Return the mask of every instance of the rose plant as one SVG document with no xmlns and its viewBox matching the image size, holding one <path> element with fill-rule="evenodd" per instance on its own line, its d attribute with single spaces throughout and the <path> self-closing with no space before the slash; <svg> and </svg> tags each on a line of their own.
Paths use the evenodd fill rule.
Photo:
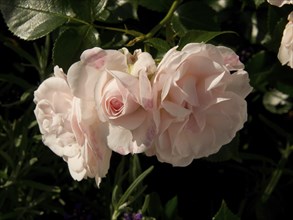
<svg viewBox="0 0 293 220">
<path fill-rule="evenodd" d="M 223 1 L 177 0 L 167 1 L 145 0 L 90 0 L 76 1 L 0 0 L 1 21 L 0 48 L 2 52 L 0 77 L 1 91 L 0 138 L 2 145 L 0 151 L 0 216 L 4 219 L 66 218 L 75 219 L 93 218 L 102 219 L 179 219 L 176 211 L 184 219 L 239 219 L 228 211 L 224 201 L 219 212 L 215 213 L 221 199 L 225 199 L 229 207 L 232 203 L 233 212 L 245 219 L 292 219 L 289 189 L 291 172 L 289 160 L 292 152 L 292 98 L 293 94 L 292 53 L 292 0 L 266 0 Z M 68 181 L 70 175 L 74 180 L 93 179 L 80 182 Z M 147 187 L 143 182 L 152 171 Z M 171 191 L 165 186 L 171 182 L 174 186 Z M 53 155 L 46 155 L 48 148 L 52 151 Z"/>
</svg>

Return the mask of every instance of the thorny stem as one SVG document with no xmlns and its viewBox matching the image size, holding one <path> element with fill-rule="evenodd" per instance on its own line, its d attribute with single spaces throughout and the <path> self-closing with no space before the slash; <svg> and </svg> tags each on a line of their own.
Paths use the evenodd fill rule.
<svg viewBox="0 0 293 220">
<path fill-rule="evenodd" d="M 169 22 L 172 17 L 174 12 L 178 6 L 181 2 L 183 0 L 174 0 L 174 1 L 171 6 L 167 14 L 166 15 L 156 26 L 152 28 L 150 32 L 144 35 L 137 36 L 137 37 L 130 41 L 127 45 L 128 46 L 132 46 L 136 43 L 150 38 L 154 36 L 161 28 Z"/>
<path fill-rule="evenodd" d="M 283 171 L 285 167 L 285 165 L 290 155 L 293 150 L 293 145 L 287 144 L 287 146 L 281 153 L 282 156 L 276 168 L 272 174 L 272 175 L 269 182 L 268 183 L 261 198 L 262 203 L 266 203 L 270 197 L 272 193 L 279 181 L 283 173 Z"/>
</svg>

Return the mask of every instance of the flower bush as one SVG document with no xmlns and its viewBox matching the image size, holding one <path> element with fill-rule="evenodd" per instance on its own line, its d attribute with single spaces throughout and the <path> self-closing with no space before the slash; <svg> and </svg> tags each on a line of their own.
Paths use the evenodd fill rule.
<svg viewBox="0 0 293 220">
<path fill-rule="evenodd" d="M 235 1 L 199 0 L 90 0 L 76 1 L 0 0 L 0 47 L 1 55 L 0 85 L 1 90 L 0 111 L 0 219 L 139 219 L 143 220 L 211 219 L 217 220 L 230 219 L 292 219 L 291 203 L 292 193 L 292 98 L 293 94 L 292 53 L 292 1 L 254 0 Z"/>
</svg>

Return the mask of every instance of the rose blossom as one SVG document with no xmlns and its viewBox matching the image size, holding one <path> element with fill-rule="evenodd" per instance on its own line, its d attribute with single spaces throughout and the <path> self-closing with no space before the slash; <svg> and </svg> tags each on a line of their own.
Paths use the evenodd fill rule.
<svg viewBox="0 0 293 220">
<path fill-rule="evenodd" d="M 281 7 L 285 4 L 293 4 L 293 0 L 267 0 L 271 5 L 275 5 L 276 6 Z"/>
<path fill-rule="evenodd" d="M 95 178 L 97 185 L 99 185 L 101 178 L 105 176 L 108 170 L 110 161 L 111 150 L 106 147 L 106 141 L 105 137 L 107 133 L 107 127 L 99 121 L 95 113 L 94 105 L 92 103 L 83 101 L 73 96 L 71 91 L 67 83 L 66 76 L 60 68 L 56 66 L 54 69 L 54 76 L 44 81 L 34 93 L 34 100 L 36 107 L 34 111 L 42 136 L 43 142 L 56 154 L 64 159 L 68 163 L 68 167 L 71 175 L 74 179 L 79 181 L 88 177 Z"/>
<path fill-rule="evenodd" d="M 143 52 L 136 50 L 132 56 L 126 48 L 119 50 L 105 50 L 96 47 L 83 52 L 81 56 L 81 60 L 71 66 L 68 72 L 68 82 L 73 91 L 74 95 L 84 100 L 94 101 L 96 104 L 96 109 L 100 120 L 104 122 L 109 122 L 109 134 L 107 137 L 109 147 L 113 150 L 121 154 L 136 153 L 142 152 L 153 143 L 155 132 L 155 126 L 152 117 L 153 100 L 151 84 L 149 79 L 156 69 L 155 62 L 149 53 Z"/>
<path fill-rule="evenodd" d="M 278 54 L 278 58 L 280 61 L 282 65 L 284 65 L 286 64 L 292 68 L 293 68 L 293 11 L 289 14 L 288 19 L 289 21 L 285 27 L 282 38 L 281 43 Z"/>
<path fill-rule="evenodd" d="M 243 65 L 239 60 L 238 56 L 230 49 L 226 47 L 217 47 L 212 45 L 200 43 L 192 43 L 185 46 L 181 51 L 177 51 L 176 47 L 167 52 L 160 63 L 158 67 L 153 86 L 156 103 L 154 107 L 154 120 L 156 124 L 158 132 L 158 136 L 155 142 L 154 147 L 145 152 L 150 156 L 155 154 L 161 162 L 171 163 L 175 166 L 185 166 L 191 163 L 193 159 L 204 157 L 217 152 L 221 146 L 231 141 L 238 130 L 242 128 L 247 118 L 246 103 L 244 99 L 252 89 L 249 84 L 249 80 L 247 72 L 243 70 Z"/>
</svg>

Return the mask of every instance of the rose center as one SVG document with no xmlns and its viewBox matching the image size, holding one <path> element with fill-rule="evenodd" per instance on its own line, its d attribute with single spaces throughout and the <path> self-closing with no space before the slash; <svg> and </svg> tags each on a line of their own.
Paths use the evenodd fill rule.
<svg viewBox="0 0 293 220">
<path fill-rule="evenodd" d="M 110 101 L 110 108 L 112 112 L 112 113 L 116 115 L 120 113 L 122 108 L 123 108 L 124 105 L 123 104 L 120 100 L 116 98 L 112 98 Z"/>
</svg>

